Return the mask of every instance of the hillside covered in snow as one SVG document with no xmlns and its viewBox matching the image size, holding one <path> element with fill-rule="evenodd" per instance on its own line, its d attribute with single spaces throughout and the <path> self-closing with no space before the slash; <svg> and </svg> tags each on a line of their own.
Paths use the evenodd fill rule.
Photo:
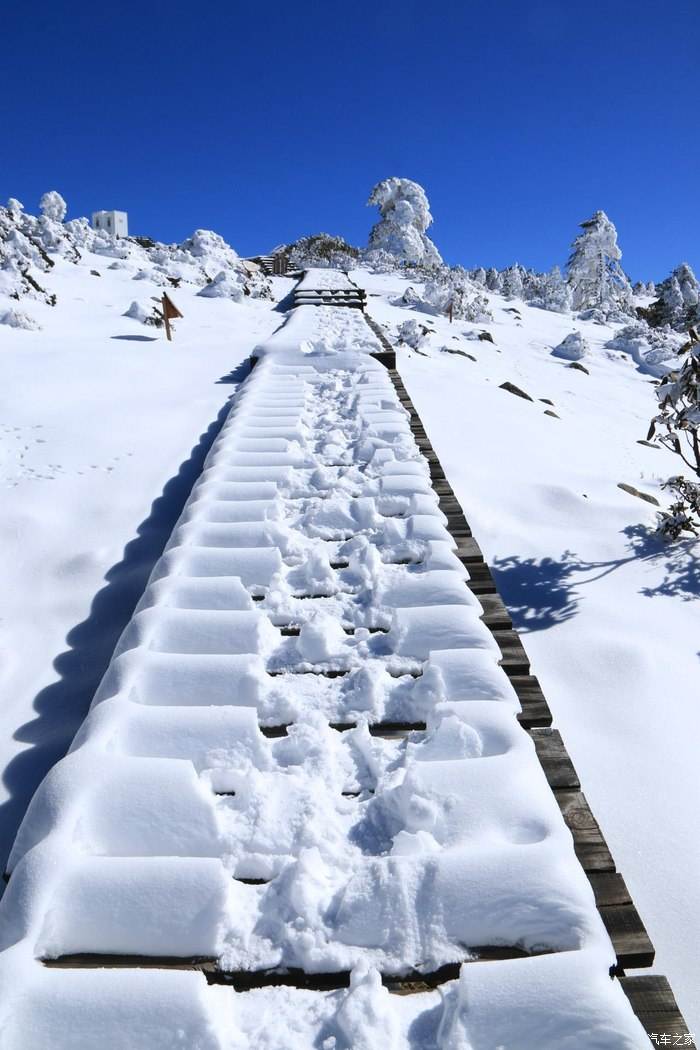
<svg viewBox="0 0 700 1050">
<path fill-rule="evenodd" d="M 672 371 L 700 314 L 698 281 L 684 263 L 661 284 L 632 287 L 621 265 L 614 227 L 602 211 L 583 224 L 565 270 L 538 274 L 516 264 L 505 270 L 447 268 L 427 233 L 432 218 L 424 191 L 409 180 L 389 179 L 375 186 L 369 201 L 381 211 L 365 250 L 322 236 L 289 246 L 292 265 L 339 266 L 368 294 L 367 311 L 397 350 L 397 365 L 524 641 L 590 801 L 658 951 L 657 967 L 669 976 L 689 1023 L 700 1027 L 696 990 L 700 977 L 694 934 L 700 920 L 700 844 L 695 828 L 700 797 L 694 772 L 700 721 L 696 683 L 700 626 L 696 539 L 687 529 L 672 544 L 657 533 L 658 514 L 670 506 L 667 478 L 688 472 L 671 449 L 646 436 L 658 408 L 656 384 Z M 0 213 L 0 353 L 5 379 L 1 393 L 0 467 L 4 495 L 0 512 L 0 685 L 6 698 L 0 718 L 0 850 L 4 862 L 30 797 L 44 774 L 67 749 L 201 467 L 254 348 L 269 339 L 285 319 L 292 277 L 267 277 L 210 231 L 197 231 L 180 245 L 107 237 L 79 219 L 66 222 L 63 198 L 48 193 L 36 218 L 12 200 Z M 358 333 L 331 319 L 308 351 L 341 351 Z M 172 343 L 166 342 L 159 314 L 164 291 L 182 312 Z M 305 344 L 304 318 L 293 318 L 291 334 L 298 345 Z M 373 1003 L 378 993 L 368 977 L 356 1000 Z M 281 350 L 291 328 L 275 337 Z"/>
</svg>

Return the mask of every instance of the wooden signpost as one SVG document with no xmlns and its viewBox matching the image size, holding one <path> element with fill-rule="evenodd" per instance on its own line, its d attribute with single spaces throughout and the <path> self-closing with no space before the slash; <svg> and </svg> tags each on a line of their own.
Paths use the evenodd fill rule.
<svg viewBox="0 0 700 1050">
<path fill-rule="evenodd" d="M 166 334 L 168 341 L 172 341 L 172 331 L 170 323 L 172 319 L 184 317 L 172 301 L 167 294 L 163 293 L 161 301 L 162 309 L 162 315 L 165 327 Z"/>
</svg>

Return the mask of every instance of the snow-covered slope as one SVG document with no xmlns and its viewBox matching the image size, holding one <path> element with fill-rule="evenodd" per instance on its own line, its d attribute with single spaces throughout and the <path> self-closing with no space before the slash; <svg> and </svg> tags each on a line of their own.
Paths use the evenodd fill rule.
<svg viewBox="0 0 700 1050">
<path fill-rule="evenodd" d="M 416 352 L 399 347 L 397 365 L 520 631 L 589 799 L 657 949 L 657 968 L 668 975 L 691 1027 L 700 1028 L 697 991 L 700 975 L 695 933 L 700 923 L 700 837 L 696 831 L 700 800 L 695 759 L 700 732 L 698 653 L 700 634 L 700 585 L 697 572 L 698 543 L 662 544 L 651 536 L 656 509 L 616 487 L 624 482 L 667 503 L 658 485 L 680 467 L 672 453 L 641 444 L 657 406 L 650 378 L 629 355 L 605 348 L 617 329 L 537 309 L 488 293 L 494 323 L 454 322 L 391 304 L 406 291 L 407 282 L 392 275 L 351 274 L 369 292 L 368 311 L 394 335 L 401 324 L 411 318 L 434 330 Z M 582 373 L 551 353 L 575 329 L 590 345 Z M 509 381 L 534 398 L 530 402 L 499 387 Z M 494 343 L 473 338 L 485 329 Z"/>
<path fill-rule="evenodd" d="M 284 1016 L 288 1045 L 455 1047 L 517 1043 L 524 1050 L 557 1050 L 566 1045 L 642 1050 L 647 1038 L 619 983 L 608 980 L 615 953 L 530 737 L 515 721 L 519 704 L 503 668 L 497 639 L 485 625 L 411 428 L 387 371 L 361 347 L 337 347 L 342 318 L 331 308 L 308 308 L 319 329 L 290 352 L 274 336 L 257 349 L 259 362 L 238 395 L 68 755 L 47 776 L 30 805 L 10 858 L 11 879 L 0 908 L 0 976 L 5 988 L 0 1024 L 15 1045 L 42 1050 L 51 1031 L 56 1046 L 161 1047 L 168 1036 L 220 1050 L 280 1044 L 275 1033 Z M 217 993 L 198 974 L 180 975 L 171 965 L 195 959 L 217 975 L 351 974 L 349 992 L 339 1001 L 328 995 Z M 380 976 L 417 978 L 447 965 L 460 976 L 434 997 L 420 994 L 403 1006 L 381 988 Z M 83 958 L 90 971 L 75 975 L 66 955 L 121 955 L 124 974 Z M 397 717 L 425 719 L 416 733 L 375 726 L 389 707 Z M 141 971 L 135 958 L 146 956 L 166 972 Z M 482 962 L 485 949 L 505 951 L 506 961 Z M 278 726 L 270 738 L 261 732 L 258 719 Z"/>
<path fill-rule="evenodd" d="M 695 824 L 699 798 L 692 765 L 700 718 L 691 685 L 697 680 L 697 581 L 687 548 L 660 549 L 643 531 L 654 518 L 653 508 L 616 488 L 621 481 L 660 497 L 658 482 L 678 469 L 671 454 L 640 445 L 655 405 L 650 379 L 628 356 L 604 348 L 617 330 L 487 295 L 495 321 L 468 325 L 391 304 L 407 287 L 402 278 L 358 272 L 351 276 L 370 292 L 369 311 L 394 334 L 407 319 L 434 329 L 416 351 L 399 348 L 399 368 L 514 615 L 597 816 L 658 950 L 659 969 L 668 974 L 689 1022 L 700 1027 L 695 993 L 699 976 L 693 936 L 700 914 L 695 874 L 700 864 Z M 104 257 L 86 254 L 80 266 L 58 259 L 50 279 L 60 301 L 54 309 L 34 299 L 27 307 L 44 328 L 26 332 L 0 324 L 0 355 L 4 365 L 2 454 L 4 497 L 1 514 L 2 607 L 2 758 L 6 768 L 0 822 L 5 852 L 37 780 L 70 743 L 125 622 L 197 472 L 189 454 L 235 390 L 235 367 L 282 319 L 268 300 L 203 299 L 187 284 L 170 293 L 184 314 L 171 345 L 159 331 L 122 316 L 133 299 L 162 294 L 162 285 L 124 270 L 107 270 Z M 347 1042 L 367 1009 L 377 1010 L 402 1034 L 414 1021 L 407 1006 L 388 1011 L 371 977 L 362 978 L 346 1001 L 337 993 L 309 1005 L 308 1032 L 329 1031 Z M 192 981 L 175 974 L 159 1001 L 181 1011 L 183 1033 L 199 1010 L 213 1030 L 221 1023 L 215 994 L 204 1004 Z M 492 990 L 451 991 L 455 1017 L 465 1001 L 489 1029 L 501 1017 L 507 1042 L 507 1015 L 499 1013 Z M 310 703 L 329 718 L 338 697 L 299 697 L 281 690 L 254 694 L 262 714 Z M 580 372 L 550 352 L 576 329 L 591 347 Z M 527 987 L 544 987 L 536 1025 L 548 1014 L 553 985 L 544 960 L 532 960 L 540 970 Z M 139 989 L 115 975 L 102 1000 L 115 1003 Z M 254 995 L 235 1022 L 248 1034 L 257 1032 Z M 603 1014 L 609 986 L 602 983 L 585 1000 Z M 388 692 L 373 696 L 378 712 L 404 701 Z M 55 1022 L 53 991 L 43 989 L 47 1025 Z M 13 1015 L 20 1027 L 37 1000 L 30 996 Z M 533 396 L 532 403 L 498 387 L 508 380 Z M 215 1045 L 197 1024 L 191 1045 Z M 341 341 L 349 334 L 329 325 L 321 338 Z M 72 993 L 79 999 L 84 975 L 75 973 Z M 310 652 L 325 639 L 307 631 Z M 438 1002 L 432 995 L 419 1008 L 429 1014 Z M 280 298 L 291 284 L 279 278 L 274 285 Z M 320 516 L 313 525 L 320 537 L 329 526 Z M 477 339 L 487 328 L 495 343 Z M 141 1002 L 146 1017 L 153 999 Z"/>
<path fill-rule="evenodd" d="M 0 389 L 0 572 L 3 583 L 0 595 L 0 752 L 3 774 L 0 790 L 0 864 L 4 864 L 18 822 L 43 773 L 64 753 L 88 706 L 114 646 L 198 472 L 220 415 L 237 384 L 236 368 L 254 344 L 278 327 L 282 319 L 272 300 L 246 298 L 242 303 L 198 297 L 198 285 L 185 284 L 168 292 L 184 315 L 170 344 L 161 330 L 122 316 L 135 298 L 147 303 L 164 289 L 147 279 L 133 280 L 134 268 L 110 270 L 106 257 L 84 253 L 80 265 L 56 257 L 49 284 L 59 300 L 54 308 L 35 299 L 17 302 L 0 296 L 0 310 L 20 305 L 41 323 L 42 330 L 27 331 L 0 324 L 0 357 L 3 379 Z M 280 297 L 293 282 L 274 278 Z"/>
</svg>

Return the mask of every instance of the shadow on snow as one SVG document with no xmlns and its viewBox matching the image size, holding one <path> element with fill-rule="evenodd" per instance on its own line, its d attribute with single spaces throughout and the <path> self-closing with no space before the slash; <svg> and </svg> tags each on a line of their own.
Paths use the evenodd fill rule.
<svg viewBox="0 0 700 1050">
<path fill-rule="evenodd" d="M 698 541 L 692 538 L 672 544 L 666 543 L 643 525 L 634 525 L 622 530 L 627 539 L 627 556 L 607 561 L 585 561 L 567 549 L 559 558 L 521 559 L 514 556 L 495 559 L 492 566 L 499 590 L 511 614 L 515 628 L 524 633 L 545 630 L 570 619 L 577 613 L 580 596 L 579 589 L 606 576 L 630 562 L 640 561 L 661 567 L 664 576 L 658 585 L 642 587 L 639 593 L 646 597 L 667 596 L 689 601 L 700 597 L 700 572 L 698 566 Z"/>
<path fill-rule="evenodd" d="M 153 503 L 148 517 L 138 526 L 135 537 L 126 545 L 122 558 L 105 575 L 106 585 L 94 596 L 88 617 L 70 630 L 66 638 L 67 650 L 56 658 L 53 665 L 60 679 L 43 688 L 33 700 L 35 717 L 17 729 L 13 738 L 31 746 L 16 755 L 7 766 L 2 779 L 10 797 L 0 807 L 0 866 L 4 864 L 15 834 L 30 799 L 45 774 L 66 752 L 87 711 L 117 642 L 145 588 L 149 576 L 169 537 L 195 482 L 202 470 L 206 456 L 222 426 L 229 409 L 228 399 L 216 419 L 200 437 L 187 460 L 182 463 L 176 475 L 167 482 L 160 496 Z M 242 382 L 250 369 L 245 362 L 218 382 L 228 384 Z"/>
</svg>

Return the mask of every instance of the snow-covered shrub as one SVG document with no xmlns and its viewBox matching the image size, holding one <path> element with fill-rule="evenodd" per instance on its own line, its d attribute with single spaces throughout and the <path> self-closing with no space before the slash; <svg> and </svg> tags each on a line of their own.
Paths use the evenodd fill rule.
<svg viewBox="0 0 700 1050">
<path fill-rule="evenodd" d="M 360 254 L 359 250 L 345 241 L 342 237 L 330 235 L 325 232 L 300 238 L 289 247 L 289 259 L 292 269 L 299 269 L 316 267 L 321 268 L 326 267 L 341 270 L 349 270 L 357 266 Z"/>
<path fill-rule="evenodd" d="M 402 323 L 398 328 L 397 333 L 399 341 L 404 343 L 414 349 L 417 350 L 427 343 L 433 330 L 414 319 L 410 319 Z"/>
<path fill-rule="evenodd" d="M 475 286 L 467 271 L 460 267 L 449 268 L 444 266 L 433 271 L 432 279 L 426 282 L 423 295 L 423 303 L 428 305 L 429 311 L 438 314 L 446 314 L 450 312 L 453 318 L 474 322 L 493 321 L 488 300 L 480 291 L 480 286 Z"/>
<path fill-rule="evenodd" d="M 244 298 L 246 286 L 241 274 L 235 272 L 220 271 L 214 279 L 197 293 L 200 297 L 227 298 L 239 303 Z"/>
<path fill-rule="evenodd" d="M 700 324 L 700 284 L 688 263 L 681 263 L 657 288 L 658 297 L 643 314 L 652 326 L 659 327 L 667 325 L 679 331 L 685 331 L 689 328 Z"/>
<path fill-rule="evenodd" d="M 587 342 L 583 336 L 579 331 L 574 331 L 565 337 L 565 339 L 552 350 L 552 355 L 565 360 L 572 361 L 579 361 L 588 354 L 590 348 Z"/>
<path fill-rule="evenodd" d="M 640 320 L 622 328 L 605 344 L 607 348 L 627 354 L 633 359 L 641 371 L 657 377 L 663 377 L 674 365 L 683 340 L 669 329 L 653 329 L 645 322 Z"/>
<path fill-rule="evenodd" d="M 700 484 L 689 480 L 680 474 L 670 478 L 660 486 L 674 495 L 673 501 L 667 509 L 658 513 L 658 520 L 657 531 L 663 536 L 671 540 L 676 540 L 686 533 L 697 536 L 700 530 Z"/>
<path fill-rule="evenodd" d="M 670 508 L 659 516 L 659 531 L 670 538 L 676 538 L 686 531 L 696 535 L 700 527 L 700 338 L 692 331 L 690 340 L 682 349 L 684 356 L 681 366 L 677 371 L 668 372 L 657 386 L 656 392 L 660 410 L 653 419 L 646 440 L 653 437 L 680 457 L 698 480 L 693 481 L 679 475 L 668 479 L 663 487 L 674 493 L 675 498 Z"/>
<path fill-rule="evenodd" d="M 41 330 L 41 326 L 35 319 L 25 312 L 15 308 L 11 308 L 0 315 L 0 324 L 6 325 L 17 329 L 30 330 Z"/>
<path fill-rule="evenodd" d="M 420 185 L 408 179 L 393 177 L 377 183 L 371 192 L 367 205 L 379 207 L 381 219 L 371 230 L 369 240 L 369 251 L 386 251 L 399 262 L 419 264 L 427 267 L 442 266 L 442 259 L 436 247 L 426 235 L 426 231 L 433 221 L 426 193 Z"/>
<path fill-rule="evenodd" d="M 583 231 L 573 242 L 572 251 L 567 264 L 567 278 L 571 290 L 573 309 L 577 311 L 597 311 L 606 319 L 621 319 L 634 313 L 632 287 L 620 264 L 622 253 L 617 243 L 617 232 L 614 225 L 603 211 L 599 210 L 589 219 L 580 224 Z"/>
<path fill-rule="evenodd" d="M 141 302 L 136 300 L 131 303 L 129 308 L 124 312 L 123 316 L 131 318 L 144 324 L 159 327 L 163 324 L 162 315 L 153 301 Z"/>
<path fill-rule="evenodd" d="M 465 304 L 462 316 L 463 320 L 473 323 L 485 323 L 493 321 L 493 315 L 490 309 L 489 301 L 485 295 L 477 295 Z"/>
</svg>

